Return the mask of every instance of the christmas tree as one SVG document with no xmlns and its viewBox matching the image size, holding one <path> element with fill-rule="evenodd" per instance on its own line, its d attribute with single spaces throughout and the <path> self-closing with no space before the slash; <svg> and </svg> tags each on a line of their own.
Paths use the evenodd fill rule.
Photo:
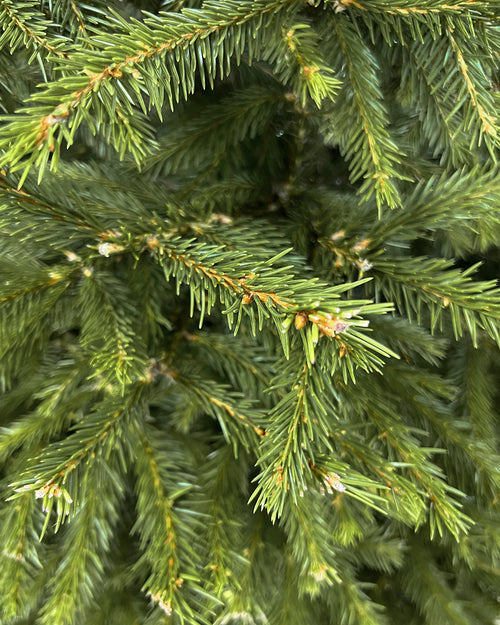
<svg viewBox="0 0 500 625">
<path fill-rule="evenodd" d="M 1 0 L 0 97 L 2 116 L 0 131 L 0 622 L 4 625 L 119 625 L 495 625 L 500 617 L 500 466 L 498 450 L 500 291 L 496 284 L 500 259 L 499 105 L 500 101 L 500 3 L 496 0 L 109 0 Z"/>
</svg>

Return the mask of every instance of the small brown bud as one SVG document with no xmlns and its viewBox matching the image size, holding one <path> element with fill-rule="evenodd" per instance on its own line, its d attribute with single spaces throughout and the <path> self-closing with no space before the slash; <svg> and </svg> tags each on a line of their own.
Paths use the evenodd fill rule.
<svg viewBox="0 0 500 625">
<path fill-rule="evenodd" d="M 308 315 L 306 313 L 302 312 L 298 312 L 295 317 L 295 325 L 296 329 L 300 329 L 304 327 L 307 323 L 308 319 Z"/>
</svg>

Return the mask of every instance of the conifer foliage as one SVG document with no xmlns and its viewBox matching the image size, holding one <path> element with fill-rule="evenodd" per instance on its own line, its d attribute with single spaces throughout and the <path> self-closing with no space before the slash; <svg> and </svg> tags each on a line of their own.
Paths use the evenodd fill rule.
<svg viewBox="0 0 500 625">
<path fill-rule="evenodd" d="M 496 0 L 109 0 L 0 0 L 0 622 L 4 625 L 470 625 L 494 625 L 500 616 L 500 516 L 499 397 L 500 291 L 495 281 L 500 265 L 500 181 L 497 162 L 500 144 L 500 3 Z"/>
</svg>

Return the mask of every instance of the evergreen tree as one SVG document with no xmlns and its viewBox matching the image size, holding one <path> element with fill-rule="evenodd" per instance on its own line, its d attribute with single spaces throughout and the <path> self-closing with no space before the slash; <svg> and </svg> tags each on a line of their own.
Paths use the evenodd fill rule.
<svg viewBox="0 0 500 625">
<path fill-rule="evenodd" d="M 500 143 L 500 3 L 496 0 L 128 0 L 1 0 L 0 257 L 0 622 L 4 625 L 193 625 L 494 625 L 500 616 L 500 468 L 498 442 L 500 290 L 496 285 L 500 260 L 500 181 L 497 162 Z"/>
</svg>

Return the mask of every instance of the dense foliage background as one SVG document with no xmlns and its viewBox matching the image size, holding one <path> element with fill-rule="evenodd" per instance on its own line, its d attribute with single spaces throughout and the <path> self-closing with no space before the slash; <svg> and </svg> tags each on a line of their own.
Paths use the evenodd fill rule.
<svg viewBox="0 0 500 625">
<path fill-rule="evenodd" d="M 499 110 L 500 3 L 492 0 L 250 0 L 135 2 L 0 0 L 0 150 L 0 620 L 3 625 L 127 625 L 171 623 L 233 625 L 495 625 L 500 617 L 499 396 L 500 292 L 498 288 L 500 227 Z"/>
</svg>

